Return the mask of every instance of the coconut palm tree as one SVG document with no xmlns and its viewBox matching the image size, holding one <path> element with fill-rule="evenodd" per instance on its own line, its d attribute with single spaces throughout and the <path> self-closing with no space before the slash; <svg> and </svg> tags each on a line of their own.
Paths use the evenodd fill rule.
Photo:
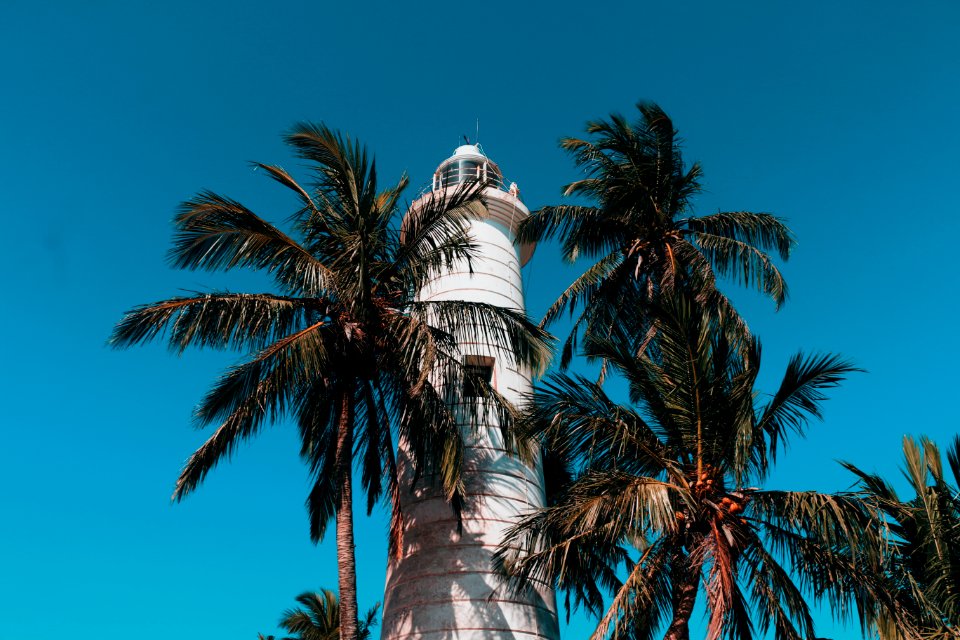
<svg viewBox="0 0 960 640">
<path fill-rule="evenodd" d="M 309 463 L 314 481 L 307 501 L 313 540 L 322 539 L 328 522 L 335 519 L 339 578 L 341 633 L 346 640 L 358 639 L 352 503 L 355 465 L 370 509 L 384 495 L 398 508 L 395 447 L 400 437 L 414 460 L 418 477 L 435 477 L 455 506 L 461 498 L 462 436 L 444 402 L 443 389 L 460 388 L 456 381 L 470 375 L 461 364 L 458 340 L 467 332 L 495 345 L 505 361 L 541 370 L 551 354 L 547 335 L 518 312 L 478 303 L 416 300 L 416 294 L 427 280 L 450 263 L 470 260 L 475 247 L 466 230 L 466 217 L 479 213 L 481 184 L 464 184 L 460 189 L 426 195 L 400 229 L 401 200 L 408 178 L 380 190 L 375 163 L 362 145 L 322 125 L 300 124 L 285 138 L 300 158 L 311 163 L 312 181 L 304 187 L 280 166 L 255 165 L 297 197 L 297 209 L 291 220 L 297 240 L 234 200 L 205 191 L 184 203 L 174 221 L 177 231 L 169 258 L 175 267 L 218 271 L 244 267 L 262 270 L 274 278 L 276 293 L 195 293 L 141 306 L 128 312 L 112 333 L 111 345 L 121 348 L 166 336 L 176 352 L 192 347 L 249 349 L 249 357 L 220 378 L 195 409 L 199 425 L 219 425 L 209 439 L 189 458 L 176 484 L 174 500 L 182 500 L 243 441 L 256 435 L 267 424 L 291 418 L 299 429 L 302 457 Z M 505 414 L 510 410 L 492 390 L 485 397 Z M 396 549 L 399 518 L 395 517 L 391 540 Z"/>
<path fill-rule="evenodd" d="M 319 592 L 304 592 L 295 599 L 301 606 L 285 611 L 278 625 L 291 635 L 280 640 L 340 640 L 340 611 L 338 599 L 334 592 L 323 589 Z M 379 604 L 369 609 L 358 625 L 358 640 L 370 640 L 372 629 L 375 625 Z M 273 636 L 265 636 L 258 634 L 260 640 L 273 640 Z"/>
<path fill-rule="evenodd" d="M 686 639 L 697 598 L 703 593 L 709 617 L 708 638 L 749 638 L 773 628 L 777 638 L 813 638 L 813 623 L 803 586 L 841 606 L 855 606 L 851 595 L 830 590 L 835 574 L 855 581 L 855 570 L 819 571 L 822 556 L 850 567 L 864 554 L 883 548 L 878 532 L 870 526 L 869 509 L 854 495 L 788 491 L 761 488 L 790 437 L 803 436 L 808 419 L 821 417 L 825 393 L 856 368 L 835 355 L 796 356 L 790 360 L 777 391 L 763 403 L 754 387 L 760 364 L 760 345 L 754 337 L 740 336 L 745 344 L 735 345 L 717 319 L 690 296 L 660 300 L 653 310 L 658 337 L 637 355 L 642 335 L 615 327 L 612 337 L 589 336 L 583 345 L 588 356 L 606 359 L 628 381 L 631 406 L 615 403 L 599 384 L 578 375 L 554 374 L 534 392 L 522 430 L 569 466 L 571 478 L 545 508 L 527 517 L 509 531 L 495 559 L 498 568 L 518 590 L 543 580 L 566 592 L 568 609 L 581 605 L 601 619 L 592 638 L 616 637 Z M 613 595 L 605 607 L 604 593 Z"/>
<path fill-rule="evenodd" d="M 849 463 L 843 464 L 859 478 L 859 485 L 866 499 L 876 506 L 882 520 L 880 524 L 891 531 L 890 551 L 877 575 L 878 583 L 891 593 L 893 606 L 876 603 L 873 612 L 873 623 L 881 640 L 903 640 L 915 638 L 960 639 L 960 485 L 960 436 L 956 436 L 946 454 L 953 485 L 947 479 L 938 447 L 930 439 L 905 437 L 903 441 L 904 473 L 912 495 L 902 500 L 891 484 L 878 475 L 868 473 Z"/>
<path fill-rule="evenodd" d="M 668 115 L 654 103 L 639 103 L 640 120 L 632 123 L 619 114 L 587 124 L 588 139 L 563 138 L 560 145 L 587 176 L 563 187 L 563 196 L 581 196 L 587 203 L 543 207 L 522 223 L 517 236 L 523 241 L 538 241 L 559 235 L 564 259 L 572 263 L 583 257 L 593 264 L 563 292 L 545 314 L 541 326 L 548 326 L 566 311 L 572 315 L 582 308 L 562 349 L 561 366 L 569 364 L 581 334 L 606 335 L 624 307 L 647 307 L 662 292 L 671 292 L 679 282 L 694 286 L 702 301 L 733 319 L 738 317 L 728 301 L 714 286 L 715 272 L 747 285 L 754 285 L 773 299 L 779 307 L 787 298 L 787 285 L 768 253 L 773 250 L 784 260 L 788 258 L 795 239 L 782 220 L 770 214 L 741 211 L 717 213 L 699 217 L 692 216 L 692 199 L 701 189 L 702 170 L 698 162 L 685 167 L 677 133 Z M 747 329 L 742 322 L 727 325 L 742 332 Z"/>
</svg>

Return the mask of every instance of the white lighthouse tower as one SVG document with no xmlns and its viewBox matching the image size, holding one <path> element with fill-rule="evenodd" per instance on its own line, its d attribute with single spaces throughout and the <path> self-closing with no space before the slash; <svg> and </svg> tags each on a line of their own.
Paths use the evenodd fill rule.
<svg viewBox="0 0 960 640">
<path fill-rule="evenodd" d="M 468 499 L 459 534 L 455 514 L 437 490 L 402 488 L 403 542 L 399 557 L 389 562 L 384 600 L 381 640 L 558 640 L 559 634 L 554 591 L 544 586 L 517 596 L 506 589 L 492 572 L 491 559 L 505 532 L 522 515 L 544 504 L 542 470 L 528 467 L 505 449 L 496 419 L 487 416 L 477 424 L 462 424 L 467 443 L 464 478 Z M 453 189 L 465 181 L 482 181 L 486 214 L 471 221 L 469 232 L 479 249 L 470 266 L 453 267 L 419 292 L 422 300 L 468 300 L 525 310 L 520 269 L 533 253 L 533 245 L 518 247 L 514 241 L 517 224 L 529 214 L 514 183 L 506 186 L 499 168 L 475 145 L 458 146 L 453 156 L 442 163 L 433 177 L 432 192 Z M 498 357 L 495 347 L 480 340 L 473 344 L 461 345 L 467 366 L 478 367 L 497 391 L 513 402 L 518 402 L 531 386 L 530 373 Z M 401 450 L 399 458 L 401 477 L 409 482 L 413 474 Z"/>
</svg>

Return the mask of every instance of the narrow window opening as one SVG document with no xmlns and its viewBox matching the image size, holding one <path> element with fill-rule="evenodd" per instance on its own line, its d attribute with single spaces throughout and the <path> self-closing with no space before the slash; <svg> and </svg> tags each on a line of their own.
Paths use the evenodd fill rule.
<svg viewBox="0 0 960 640">
<path fill-rule="evenodd" d="M 493 369 L 494 359 L 489 357 L 475 356 L 468 356 L 464 362 L 464 376 L 463 397 L 470 398 L 486 397 L 488 388 L 493 388 L 494 384 L 493 377 Z"/>
</svg>

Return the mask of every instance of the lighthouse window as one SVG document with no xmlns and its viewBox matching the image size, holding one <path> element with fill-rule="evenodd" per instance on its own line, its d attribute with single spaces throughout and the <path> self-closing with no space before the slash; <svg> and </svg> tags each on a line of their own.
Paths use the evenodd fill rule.
<svg viewBox="0 0 960 640">
<path fill-rule="evenodd" d="M 476 162 L 468 161 L 460 161 L 460 172 L 464 180 L 474 180 L 478 179 L 479 173 L 478 173 L 480 165 Z"/>
<path fill-rule="evenodd" d="M 487 388 L 492 387 L 493 381 L 493 358 L 475 356 L 468 357 L 464 363 L 464 377 L 463 396 L 468 398 L 485 397 L 487 393 Z"/>
<path fill-rule="evenodd" d="M 479 162 L 468 160 L 461 160 L 452 162 L 442 169 L 441 176 L 441 182 L 444 187 L 458 184 L 463 182 L 480 180 L 482 176 L 482 170 Z"/>
<path fill-rule="evenodd" d="M 497 188 L 503 188 L 503 180 L 498 168 L 492 163 L 484 159 L 460 159 L 454 158 L 441 165 L 434 178 L 434 189 L 448 187 L 467 182 L 482 181 Z"/>
</svg>

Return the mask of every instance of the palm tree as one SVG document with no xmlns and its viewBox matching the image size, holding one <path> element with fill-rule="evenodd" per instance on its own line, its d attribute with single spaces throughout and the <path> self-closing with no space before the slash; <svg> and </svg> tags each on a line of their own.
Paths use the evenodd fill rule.
<svg viewBox="0 0 960 640">
<path fill-rule="evenodd" d="M 300 124 L 285 138 L 300 158 L 312 163 L 312 181 L 305 188 L 279 166 L 255 165 L 298 198 L 292 221 L 297 241 L 234 200 L 205 191 L 184 203 L 174 221 L 177 229 L 169 259 L 177 267 L 194 270 L 260 269 L 273 277 L 277 293 L 196 293 L 134 308 L 117 325 L 110 340 L 114 347 L 127 347 L 167 335 L 171 349 L 179 353 L 190 346 L 250 350 L 246 361 L 228 370 L 200 402 L 195 415 L 199 425 L 219 424 L 214 434 L 186 461 L 173 496 L 178 502 L 199 486 L 210 470 L 266 424 L 292 418 L 299 428 L 302 458 L 309 463 L 314 481 L 307 501 L 313 540 L 322 539 L 328 522 L 335 518 L 342 632 L 346 640 L 358 639 L 352 497 L 354 465 L 358 465 L 369 511 L 385 495 L 398 509 L 395 445 L 402 438 L 413 457 L 418 477 L 436 477 L 455 506 L 463 498 L 460 470 L 463 454 L 462 435 L 444 402 L 443 390 L 455 388 L 465 374 L 457 342 L 467 331 L 495 345 L 505 361 L 541 371 L 551 353 L 547 335 L 518 312 L 477 303 L 417 301 L 416 294 L 427 280 L 450 263 L 471 259 L 475 248 L 466 231 L 466 220 L 482 206 L 478 183 L 425 196 L 399 229 L 400 200 L 408 178 L 380 191 L 375 164 L 362 145 L 322 125 Z M 486 396 L 505 413 L 509 410 L 492 391 Z M 395 512 L 392 543 L 396 549 L 399 518 Z"/>
<path fill-rule="evenodd" d="M 651 103 L 639 103 L 640 120 L 632 124 L 619 114 L 586 125 L 590 139 L 563 138 L 560 145 L 587 176 L 563 187 L 563 196 L 583 196 L 589 205 L 544 206 L 521 224 L 518 236 L 522 241 L 537 241 L 556 236 L 561 239 L 563 256 L 569 263 L 585 257 L 594 263 L 563 292 L 545 315 L 541 326 L 548 326 L 567 310 L 572 316 L 578 307 L 583 307 L 562 350 L 561 367 L 568 366 L 581 334 L 606 335 L 624 307 L 646 308 L 662 292 L 671 292 L 680 284 L 694 289 L 702 301 L 731 318 L 739 318 L 728 300 L 714 288 L 714 272 L 757 287 L 780 306 L 787 297 L 787 284 L 767 252 L 774 251 L 787 260 L 795 239 L 782 220 L 770 214 L 739 211 L 693 217 L 691 200 L 701 189 L 702 170 L 698 163 L 685 167 L 673 122 L 659 106 Z M 746 329 L 740 321 L 727 326 L 745 333 Z"/>
<path fill-rule="evenodd" d="M 852 605 L 851 596 L 829 590 L 834 574 L 820 570 L 822 557 L 851 564 L 863 554 L 882 547 L 877 531 L 869 526 L 869 510 L 854 495 L 760 489 L 791 435 L 803 436 L 809 418 L 820 418 L 825 393 L 856 368 L 834 355 L 793 356 L 776 393 L 760 404 L 754 386 L 760 367 L 760 346 L 755 338 L 741 335 L 744 345 L 730 344 L 730 332 L 691 298 L 661 299 L 653 311 L 658 337 L 637 355 L 642 337 L 616 326 L 612 337 L 589 336 L 584 345 L 587 356 L 606 359 L 629 383 L 630 406 L 615 403 L 598 384 L 578 375 L 554 374 L 534 393 L 521 429 L 569 466 L 570 478 L 545 508 L 525 518 L 508 533 L 495 559 L 497 567 L 517 590 L 537 581 L 552 583 L 567 593 L 567 608 L 581 606 L 601 618 L 593 637 L 653 638 L 660 630 L 668 640 L 689 639 L 689 622 L 700 593 L 704 591 L 709 618 L 708 637 L 751 638 L 756 627 L 763 633 L 772 628 L 778 638 L 813 638 L 813 622 L 802 586 L 843 606 Z M 856 572 L 850 569 L 841 576 L 853 581 Z M 613 595 L 605 608 L 604 591 Z"/>
<path fill-rule="evenodd" d="M 340 610 L 337 595 L 331 591 L 323 589 L 319 592 L 304 592 L 295 599 L 301 606 L 285 611 L 278 625 L 291 635 L 280 640 L 340 640 Z M 379 604 L 368 610 L 363 620 L 359 621 L 358 640 L 369 640 L 372 629 L 375 625 Z M 261 640 L 273 640 L 273 636 L 258 635 Z"/>
<path fill-rule="evenodd" d="M 927 438 L 914 439 L 906 436 L 903 441 L 904 471 L 912 496 L 902 501 L 891 484 L 878 475 L 868 473 L 849 463 L 843 464 L 858 477 L 863 496 L 876 506 L 882 518 L 880 525 L 891 532 L 891 547 L 877 576 L 879 585 L 892 595 L 892 606 L 876 603 L 871 617 L 881 640 L 902 640 L 916 638 L 960 638 L 960 491 L 960 436 L 956 436 L 946 454 L 953 485 L 946 480 L 939 448 Z"/>
</svg>

